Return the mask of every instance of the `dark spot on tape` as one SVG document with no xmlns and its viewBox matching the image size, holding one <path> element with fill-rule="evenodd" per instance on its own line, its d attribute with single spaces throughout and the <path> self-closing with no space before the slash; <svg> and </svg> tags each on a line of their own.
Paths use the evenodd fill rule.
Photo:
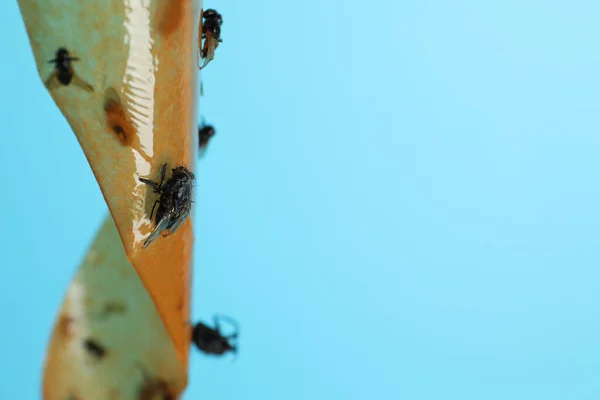
<svg viewBox="0 0 600 400">
<path fill-rule="evenodd" d="M 97 341 L 96 340 L 91 338 L 88 338 L 84 340 L 84 347 L 93 357 L 97 359 L 101 359 L 105 357 L 107 353 L 107 351 L 105 347 Z"/>
<path fill-rule="evenodd" d="M 135 130 L 127 111 L 122 103 L 119 95 L 114 88 L 109 88 L 105 91 L 104 104 L 104 109 L 106 116 L 108 125 L 112 131 L 116 136 L 122 145 L 130 146 L 135 134 Z"/>
</svg>

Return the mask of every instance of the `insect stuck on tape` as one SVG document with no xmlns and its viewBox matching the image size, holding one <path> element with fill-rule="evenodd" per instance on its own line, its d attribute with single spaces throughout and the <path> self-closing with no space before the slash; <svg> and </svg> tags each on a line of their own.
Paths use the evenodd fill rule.
<svg viewBox="0 0 600 400">
<path fill-rule="evenodd" d="M 155 219 L 155 228 L 145 242 L 143 248 L 149 246 L 161 233 L 166 232 L 163 236 L 168 236 L 176 232 L 185 221 L 190 213 L 193 200 L 193 182 L 195 178 L 193 173 L 183 166 L 178 166 L 172 170 L 172 175 L 165 183 L 167 168 L 167 164 L 164 164 L 161 170 L 161 176 L 160 183 L 144 178 L 139 178 L 141 182 L 151 187 L 154 193 L 158 194 L 159 198 L 154 203 L 150 216 L 151 221 L 157 204 Z"/>
<path fill-rule="evenodd" d="M 51 90 L 55 89 L 61 86 L 68 86 L 72 84 L 86 91 L 90 92 L 94 91 L 93 87 L 88 83 L 79 77 L 74 71 L 72 63 L 80 59 L 76 57 L 72 57 L 67 49 L 62 47 L 56 51 L 54 59 L 48 61 L 48 63 L 53 64 L 55 68 L 51 75 L 46 79 L 45 84 L 48 89 Z"/>
<path fill-rule="evenodd" d="M 211 139 L 216 133 L 214 126 L 203 123 L 198 129 L 199 152 L 201 156 L 205 151 Z"/>
<path fill-rule="evenodd" d="M 221 37 L 221 26 L 223 22 L 222 16 L 215 9 L 207 9 L 202 12 L 201 20 L 202 24 L 202 29 L 199 33 L 198 41 L 198 45 L 201 50 L 201 59 L 204 60 L 200 67 L 202 69 L 207 66 L 210 61 L 214 59 L 216 49 L 222 41 Z M 202 39 L 204 39 L 204 43 L 202 43 Z"/>
<path fill-rule="evenodd" d="M 237 323 L 231 318 L 223 316 L 216 316 L 213 318 L 214 324 L 214 329 L 199 321 L 193 328 L 192 335 L 192 341 L 199 350 L 209 355 L 222 355 L 228 352 L 232 352 L 233 354 L 237 354 L 237 341 L 239 334 L 239 328 Z M 235 331 L 229 335 L 224 335 L 221 331 L 219 320 L 225 320 L 235 327 Z"/>
</svg>

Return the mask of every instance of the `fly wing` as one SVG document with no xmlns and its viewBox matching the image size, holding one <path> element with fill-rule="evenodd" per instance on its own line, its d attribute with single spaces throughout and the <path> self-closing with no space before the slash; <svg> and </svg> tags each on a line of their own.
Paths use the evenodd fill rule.
<svg viewBox="0 0 600 400">
<path fill-rule="evenodd" d="M 207 56 L 204 60 L 200 67 L 200 69 L 202 69 L 206 67 L 214 58 L 214 52 L 209 52 Z"/>
<path fill-rule="evenodd" d="M 73 84 L 78 87 L 89 92 L 93 92 L 94 90 L 92 86 L 88 83 L 76 75 L 73 75 L 72 81 L 72 85 Z"/>
<path fill-rule="evenodd" d="M 46 79 L 45 84 L 48 90 L 53 90 L 61 86 L 60 82 L 58 80 L 57 76 L 55 72 L 54 72 Z"/>
<path fill-rule="evenodd" d="M 173 213 L 169 211 L 164 214 L 159 222 L 155 228 L 149 236 L 144 243 L 143 248 L 145 248 L 151 244 L 169 225 L 173 217 Z"/>
<path fill-rule="evenodd" d="M 203 157 L 206 151 L 208 145 L 208 141 L 204 142 L 206 143 L 200 143 L 199 146 L 198 153 L 198 157 Z"/>
<path fill-rule="evenodd" d="M 202 57 L 202 48 L 200 47 L 199 46 L 197 56 L 198 64 L 198 68 L 201 69 L 202 69 L 201 63 Z M 202 92 L 202 85 L 201 87 L 201 94 Z"/>
<path fill-rule="evenodd" d="M 174 220 L 170 228 L 168 233 L 164 236 L 168 236 L 176 232 L 179 228 L 185 221 L 189 215 L 191 210 L 191 202 L 190 202 L 188 203 L 187 203 L 183 211 L 176 220 Z"/>
<path fill-rule="evenodd" d="M 207 35 L 206 40 L 205 38 L 202 54 L 205 56 L 204 61 L 200 68 L 201 70 L 208 65 L 208 63 L 214 59 L 215 51 L 219 43 L 212 35 Z"/>
</svg>

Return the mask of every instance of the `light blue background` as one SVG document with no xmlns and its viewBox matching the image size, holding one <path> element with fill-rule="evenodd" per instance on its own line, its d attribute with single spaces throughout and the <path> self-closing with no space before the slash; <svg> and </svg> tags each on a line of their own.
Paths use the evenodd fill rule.
<svg viewBox="0 0 600 400">
<path fill-rule="evenodd" d="M 241 350 L 237 363 L 193 353 L 187 399 L 414 399 L 597 399 L 600 395 L 600 34 L 598 1 L 316 1 L 293 2 L 259 0 L 205 3 L 224 14 L 223 43 L 214 62 L 205 70 L 202 112 L 218 131 L 198 169 L 199 182 L 196 215 L 197 246 L 193 304 L 196 318 L 209 319 L 214 311 L 230 314 L 242 323 Z M 3 57 L 0 64 L 1 162 L 3 170 L 0 206 L 2 212 L 0 302 L 3 323 L 0 332 L 0 399 L 38 399 L 42 364 L 48 336 L 67 285 L 105 215 L 105 205 L 79 145 L 38 78 L 22 21 L 14 1 L 0 4 Z"/>
</svg>

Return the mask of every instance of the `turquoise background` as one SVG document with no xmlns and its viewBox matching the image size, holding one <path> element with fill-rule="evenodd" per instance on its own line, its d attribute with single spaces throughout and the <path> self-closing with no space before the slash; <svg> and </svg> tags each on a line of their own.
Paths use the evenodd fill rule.
<svg viewBox="0 0 600 400">
<path fill-rule="evenodd" d="M 193 304 L 194 318 L 209 319 L 214 312 L 229 314 L 242 323 L 239 360 L 209 358 L 196 352 L 191 355 L 190 384 L 185 399 L 409 399 L 413 400 L 446 399 L 597 399 L 600 394 L 600 185 L 600 67 L 598 1 L 320 1 L 232 1 L 204 4 L 223 13 L 223 43 L 203 76 L 202 113 L 218 132 L 197 168 L 196 249 Z M 40 82 L 16 2 L 1 3 L 3 55 L 0 65 L 1 163 L 4 169 L 0 201 L 3 222 L 0 234 L 0 307 L 3 322 L 0 331 L 0 399 L 39 399 L 41 368 L 49 333 L 67 285 L 101 223 L 107 209 L 83 153 L 65 121 Z"/>
</svg>

